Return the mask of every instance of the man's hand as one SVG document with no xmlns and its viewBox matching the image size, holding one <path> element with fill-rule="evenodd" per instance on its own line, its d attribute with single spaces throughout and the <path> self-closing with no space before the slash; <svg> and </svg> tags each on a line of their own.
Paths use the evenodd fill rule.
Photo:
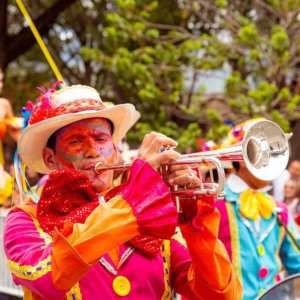
<svg viewBox="0 0 300 300">
<path fill-rule="evenodd" d="M 139 149 L 138 154 L 138 158 L 147 161 L 153 168 L 157 170 L 162 164 L 166 164 L 173 160 L 177 159 L 181 154 L 171 149 L 177 146 L 177 142 L 174 140 L 160 133 L 154 132 L 150 133 L 145 135 L 142 144 Z"/>
<path fill-rule="evenodd" d="M 169 172 L 168 181 L 170 185 L 174 185 L 183 186 L 189 189 L 193 189 L 198 187 L 201 185 L 201 181 L 199 177 L 197 175 L 196 171 L 195 171 L 187 165 L 174 165 L 170 167 Z"/>
<path fill-rule="evenodd" d="M 161 165 L 170 163 L 174 160 L 180 158 L 180 153 L 168 148 L 176 147 L 177 143 L 172 139 L 162 134 L 155 132 L 151 132 L 145 136 L 138 153 L 138 157 L 148 162 L 156 171 Z M 201 186 L 201 179 L 198 177 L 196 172 L 188 165 L 170 165 L 168 171 L 168 175 L 166 179 L 171 186 L 175 186 L 184 187 L 188 189 L 195 189 Z M 180 200 L 182 212 L 181 215 L 181 221 L 191 221 L 196 216 L 198 211 L 202 213 L 209 211 L 213 208 L 214 201 L 212 196 L 198 196 L 197 199 L 189 197 L 183 197 Z M 205 198 L 209 197 L 209 201 Z"/>
<path fill-rule="evenodd" d="M 177 142 L 174 140 L 160 133 L 155 132 L 151 132 L 145 136 L 141 146 L 138 153 L 138 157 L 148 162 L 153 168 L 157 170 L 161 165 L 170 163 L 171 161 L 179 158 L 181 154 L 171 149 L 177 146 Z M 194 171 L 187 165 L 175 165 L 170 167 L 169 171 L 168 182 L 171 186 L 172 185 L 186 186 L 190 188 L 195 188 L 199 186 L 201 182 Z"/>
<path fill-rule="evenodd" d="M 189 190 L 198 188 L 201 184 L 201 179 L 197 175 L 196 171 L 192 170 L 188 165 L 174 165 L 170 167 L 170 174 L 168 178 L 169 184 L 173 186 L 176 185 L 180 187 L 184 187 L 184 188 Z M 197 215 L 198 209 L 198 202 L 197 197 L 187 196 L 179 196 L 180 210 L 181 212 L 179 216 L 179 221 L 182 223 L 190 221 Z"/>
</svg>

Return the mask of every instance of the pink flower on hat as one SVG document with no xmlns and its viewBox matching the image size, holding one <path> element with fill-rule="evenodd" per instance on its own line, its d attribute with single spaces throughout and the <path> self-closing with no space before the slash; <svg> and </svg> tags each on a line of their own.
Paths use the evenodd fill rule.
<svg viewBox="0 0 300 300">
<path fill-rule="evenodd" d="M 29 108 L 31 112 L 29 117 L 28 124 L 31 125 L 50 118 L 61 115 L 69 113 L 75 113 L 80 111 L 89 110 L 100 110 L 106 108 L 98 95 L 96 97 L 90 98 L 90 94 L 85 98 L 80 98 L 69 101 L 61 100 L 59 96 L 57 96 L 57 92 L 61 87 L 62 82 L 58 82 L 54 83 L 50 89 L 39 88 L 42 94 L 37 98 L 37 103 L 34 105 L 30 102 L 25 106 Z M 83 95 L 80 96 L 83 97 Z"/>
<path fill-rule="evenodd" d="M 63 82 L 59 81 L 57 81 L 48 89 L 47 89 L 43 87 L 38 87 L 39 92 L 40 90 L 41 95 L 37 98 L 37 102 L 35 105 L 30 101 L 27 102 L 25 107 L 23 109 L 23 115 L 25 114 L 26 123 L 31 124 L 33 124 L 51 117 L 51 116 L 53 112 L 53 106 L 51 100 L 51 95 L 56 92 L 56 91 L 62 87 Z"/>
</svg>

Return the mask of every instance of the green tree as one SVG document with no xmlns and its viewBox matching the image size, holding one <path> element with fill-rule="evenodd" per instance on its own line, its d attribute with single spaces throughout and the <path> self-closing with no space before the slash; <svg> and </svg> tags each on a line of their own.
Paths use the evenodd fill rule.
<svg viewBox="0 0 300 300">
<path fill-rule="evenodd" d="M 108 74 L 112 98 L 128 100 L 136 104 L 142 115 L 142 122 L 136 129 L 136 135 L 150 129 L 166 132 L 175 138 L 189 136 L 189 130 L 195 130 L 195 126 L 202 129 L 208 138 L 218 139 L 230 128 L 224 124 L 224 119 L 228 118 L 237 122 L 250 118 L 260 116 L 272 119 L 288 131 L 292 122 L 299 117 L 299 46 L 299 19 L 300 5 L 299 1 L 225 1 L 147 1 L 129 0 L 127 1 L 116 1 L 113 10 L 106 14 L 105 23 L 102 33 L 103 43 L 100 48 L 82 47 L 82 55 L 86 60 L 99 63 Z M 229 75 L 224 78 L 225 84 L 224 91 L 217 95 L 205 93 L 205 89 L 199 82 L 199 76 L 205 72 L 222 70 L 229 69 Z M 226 115 L 210 107 L 211 101 L 216 99 L 228 108 Z M 190 122 L 194 125 L 189 128 L 185 126 Z M 188 74 L 190 79 L 186 80 Z"/>
<path fill-rule="evenodd" d="M 19 111 L 25 100 L 32 96 L 36 95 L 35 87 L 40 85 L 50 80 L 53 76 L 39 48 L 31 31 L 24 21 L 24 19 L 16 5 L 16 0 L 0 0 L 0 74 L 5 76 L 5 82 L 3 95 L 11 101 L 16 111 Z M 23 1 L 40 33 L 45 39 L 62 13 L 70 8 L 77 0 L 69 0 L 59 1 L 55 0 L 47 1 L 39 1 L 25 0 Z M 2 87 L 0 93 L 2 95 Z"/>
<path fill-rule="evenodd" d="M 35 40 L 28 26 L 24 26 L 24 22 L 16 7 L 15 1 L 3 0 L 0 3 L 0 70 L 4 72 L 8 65 L 15 60 L 21 55 L 27 52 L 35 44 Z M 38 1 L 30 1 L 29 5 L 35 7 L 39 10 L 37 14 L 32 17 L 41 34 L 46 35 L 53 24 L 58 17 L 60 13 L 69 8 L 77 0 L 66 0 L 62 1 L 51 1 L 52 3 L 47 2 L 47 5 Z"/>
<path fill-rule="evenodd" d="M 114 6 L 106 15 L 102 35 L 102 47 L 82 47 L 81 52 L 86 61 L 92 61 L 99 64 L 103 73 L 107 76 L 106 85 L 103 91 L 103 98 L 119 103 L 129 101 L 135 104 L 142 115 L 142 120 L 131 133 L 129 137 L 131 141 L 138 141 L 144 133 L 152 130 L 159 131 L 179 140 L 179 148 L 193 147 L 197 136 L 198 138 L 201 131 L 200 126 L 205 124 L 206 119 L 201 117 L 201 99 L 202 89 L 195 88 L 198 75 L 198 71 L 195 67 L 199 64 L 199 52 L 202 48 L 200 35 L 192 33 L 188 26 L 190 13 L 182 7 L 175 1 L 115 1 Z M 192 78 L 190 83 L 186 78 L 190 73 Z"/>
<path fill-rule="evenodd" d="M 170 0 L 157 1 L 149 0 L 80 0 L 61 14 L 50 31 L 46 41 L 57 61 L 68 83 L 87 83 L 96 87 L 104 100 L 120 103 L 128 101 L 134 103 L 142 114 L 142 119 L 129 136 L 131 142 L 138 142 L 144 133 L 150 130 L 155 130 L 163 132 L 178 140 L 182 148 L 193 146 L 196 137 L 200 135 L 217 140 L 230 128 L 223 122 L 228 119 L 238 122 L 251 117 L 263 116 L 274 120 L 287 130 L 300 128 L 298 124 L 300 96 L 299 43 L 300 29 L 299 22 L 300 4 L 298 0 L 280 1 L 264 0 L 216 0 L 212 1 L 200 0 L 178 1 Z M 21 77 L 13 72 L 21 66 L 22 73 L 31 72 L 30 83 L 49 78 L 49 72 L 41 58 L 36 65 L 36 54 L 39 49 L 35 48 L 19 59 L 14 67 L 8 69 L 15 79 L 10 81 L 11 86 Z M 223 76 L 224 87 L 213 94 L 203 75 L 213 75 L 217 72 Z M 45 69 L 31 71 L 27 64 L 37 66 L 43 65 Z"/>
</svg>

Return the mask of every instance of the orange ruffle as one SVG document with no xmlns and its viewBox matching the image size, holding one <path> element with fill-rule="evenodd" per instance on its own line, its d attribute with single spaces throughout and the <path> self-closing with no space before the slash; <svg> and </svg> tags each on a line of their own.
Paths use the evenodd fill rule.
<svg viewBox="0 0 300 300">
<path fill-rule="evenodd" d="M 63 290 L 71 287 L 81 278 L 83 274 L 87 272 L 91 266 L 97 262 L 99 258 L 109 251 L 131 239 L 139 234 L 137 222 L 131 208 L 125 200 L 121 196 L 116 196 L 107 203 L 97 207 L 89 216 L 86 220 L 84 224 L 74 224 L 72 233 L 65 237 L 58 231 L 53 244 L 52 262 L 53 260 L 52 271 L 53 281 L 56 287 Z"/>
</svg>

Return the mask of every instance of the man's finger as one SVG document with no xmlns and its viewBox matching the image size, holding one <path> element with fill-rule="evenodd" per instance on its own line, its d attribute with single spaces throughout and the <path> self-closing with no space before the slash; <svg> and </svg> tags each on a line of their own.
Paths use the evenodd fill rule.
<svg viewBox="0 0 300 300">
<path fill-rule="evenodd" d="M 162 165 L 162 164 L 166 164 L 172 161 L 173 160 L 177 159 L 180 155 L 179 153 L 173 150 L 168 150 L 157 154 L 151 159 L 147 161 L 156 169 Z"/>
<path fill-rule="evenodd" d="M 180 164 L 181 165 L 173 164 L 175 165 L 171 165 L 170 168 L 170 172 L 174 172 L 180 170 L 185 170 L 185 171 L 189 169 L 190 169 L 189 164 L 182 165 Z"/>
<path fill-rule="evenodd" d="M 172 148 L 177 146 L 177 142 L 174 140 L 170 138 L 163 135 L 158 135 L 152 140 L 152 144 L 151 146 L 155 152 L 161 152 L 165 148 L 169 149 L 168 148 L 172 147 Z M 167 151 L 166 149 L 165 151 Z"/>
<path fill-rule="evenodd" d="M 155 132 L 151 132 L 145 135 L 141 145 L 140 148 L 141 149 L 145 148 L 150 146 L 154 138 L 156 137 L 157 133 Z"/>
<path fill-rule="evenodd" d="M 201 181 L 198 177 L 189 175 L 190 174 L 186 174 L 177 177 L 171 180 L 169 180 L 169 184 L 174 185 L 184 186 L 188 186 L 190 188 L 195 188 L 200 186 L 201 185 Z"/>
<path fill-rule="evenodd" d="M 178 177 L 183 176 L 188 174 L 187 170 L 176 170 L 178 171 L 173 171 L 171 172 L 170 170 L 170 173 L 168 177 L 170 181 L 171 180 L 174 179 Z"/>
</svg>

